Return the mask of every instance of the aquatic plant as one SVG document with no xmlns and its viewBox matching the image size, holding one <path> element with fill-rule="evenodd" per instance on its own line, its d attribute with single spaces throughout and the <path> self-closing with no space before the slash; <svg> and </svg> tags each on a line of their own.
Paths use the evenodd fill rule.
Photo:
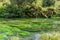
<svg viewBox="0 0 60 40">
<path fill-rule="evenodd" d="M 42 34 L 39 40 L 60 40 L 60 39 L 59 36 L 60 38 L 60 33 L 58 31 L 57 33 L 55 32 L 53 33 L 46 33 Z"/>
</svg>

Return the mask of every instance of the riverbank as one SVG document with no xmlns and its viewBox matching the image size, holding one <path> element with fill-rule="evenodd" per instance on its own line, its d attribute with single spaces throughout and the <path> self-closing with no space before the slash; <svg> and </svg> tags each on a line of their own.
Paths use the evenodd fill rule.
<svg viewBox="0 0 60 40">
<path fill-rule="evenodd" d="M 40 39 L 38 39 L 39 37 L 37 37 L 38 35 L 45 34 L 45 33 L 48 33 L 48 32 L 52 34 L 51 32 L 54 32 L 55 33 L 55 32 L 60 32 L 60 19 L 59 18 L 51 18 L 50 20 L 49 18 L 24 18 L 24 19 L 23 18 L 0 18 L 0 36 L 2 36 L 1 38 L 5 38 L 5 37 L 9 39 L 9 38 L 12 39 L 14 37 L 15 40 L 15 37 L 19 38 L 20 39 L 21 38 L 21 40 L 25 40 L 26 39 L 26 40 L 40 40 Z M 46 40 L 44 39 L 45 37 L 43 38 L 43 40 Z M 47 37 L 47 34 L 46 34 L 46 37 Z M 35 37 L 37 38 L 35 39 Z M 45 36 L 45 35 L 42 35 Z M 33 38 L 31 39 L 31 38 Z M 6 40 L 8 40 L 6 39 Z M 33 34 L 32 33 L 33 33 Z M 36 34 L 35 34 L 36 33 Z M 33 34 L 34 34 L 34 35 Z M 54 34 L 53 34 L 54 35 Z M 55 35 L 56 35 L 56 34 Z M 32 35 L 33 35 L 33 36 Z M 49 36 L 49 35 L 48 35 Z M 30 37 L 29 37 L 30 36 Z M 52 36 L 51 36 L 52 37 Z M 55 36 L 54 37 L 55 37 Z M 11 38 L 10 38 L 11 37 Z M 47 38 L 48 39 L 48 38 Z M 2 39 L 1 39 L 2 40 Z M 42 40 L 42 39 L 41 40 Z"/>
<path fill-rule="evenodd" d="M 24 31 L 28 31 L 32 32 L 39 31 L 51 31 L 55 30 L 56 31 L 60 31 L 59 29 L 60 27 L 59 28 L 60 24 L 60 19 L 58 18 L 50 18 L 52 19 L 46 18 L 36 18 L 38 19 L 34 18 L 23 18 L 25 19 L 21 18 L 9 18 L 11 19 L 7 18 L 0 18 L 0 25 L 7 25 L 11 27 L 16 27 Z"/>
</svg>

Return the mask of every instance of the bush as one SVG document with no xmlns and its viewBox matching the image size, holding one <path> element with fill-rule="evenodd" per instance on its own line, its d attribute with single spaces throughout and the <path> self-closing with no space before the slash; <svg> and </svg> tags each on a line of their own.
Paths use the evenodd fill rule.
<svg viewBox="0 0 60 40">
<path fill-rule="evenodd" d="M 8 13 L 7 17 L 15 17 L 16 15 L 16 18 L 19 14 L 18 13 L 18 7 L 15 5 L 7 5 L 5 11 L 6 9 L 7 14 Z"/>
<path fill-rule="evenodd" d="M 18 8 L 18 6 L 14 5 L 8 5 L 10 4 L 6 5 L 4 8 L 0 8 L 0 16 L 8 18 L 14 18 L 21 17 L 23 12 L 25 9 L 22 7 Z"/>
<path fill-rule="evenodd" d="M 17 13 L 18 9 L 17 6 L 13 5 L 6 5 L 6 7 L 2 8 L 0 8 L 0 13 L 2 17 L 8 17 L 6 18 L 11 17 L 19 15 Z"/>
<path fill-rule="evenodd" d="M 50 6 L 55 5 L 55 0 L 43 0 L 42 5 L 43 7 L 47 7 Z"/>
<path fill-rule="evenodd" d="M 41 7 L 37 7 L 32 5 L 30 8 L 26 9 L 24 13 L 25 13 L 26 16 L 32 18 L 30 17 L 34 18 L 39 17 L 43 17 L 41 18 L 45 17 L 43 13 L 43 11 Z"/>
<path fill-rule="evenodd" d="M 59 6 L 56 10 L 56 13 L 57 11 L 56 17 L 60 17 L 60 8 Z"/>
<path fill-rule="evenodd" d="M 0 17 L 3 17 L 6 13 L 6 12 L 5 8 L 0 8 Z"/>
<path fill-rule="evenodd" d="M 46 16 L 47 14 L 48 18 L 50 18 L 54 15 L 56 15 L 56 13 L 55 9 L 51 8 L 48 8 L 47 11 Z"/>
<path fill-rule="evenodd" d="M 37 18 L 35 17 L 39 18 L 37 17 L 42 18 L 48 18 L 46 17 L 51 18 L 51 16 L 55 15 L 56 13 L 54 9 L 50 8 L 46 9 L 49 11 L 42 10 L 42 8 L 40 7 L 36 7 L 35 5 L 31 5 L 27 6 L 26 5 L 19 7 L 16 5 L 7 5 L 3 8 L 0 8 L 0 15 L 1 17 L 12 18 Z M 53 13 L 52 14 L 52 12 L 53 12 Z"/>
</svg>

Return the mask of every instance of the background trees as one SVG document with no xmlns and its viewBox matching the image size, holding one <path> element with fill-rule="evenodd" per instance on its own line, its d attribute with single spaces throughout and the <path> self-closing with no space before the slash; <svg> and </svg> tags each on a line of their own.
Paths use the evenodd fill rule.
<svg viewBox="0 0 60 40">
<path fill-rule="evenodd" d="M 32 18 L 34 17 L 35 19 L 36 17 L 42 17 L 43 18 L 43 17 L 46 17 L 45 15 L 46 15 L 46 13 L 47 11 L 46 11 L 42 9 L 43 7 L 42 6 L 47 7 L 47 6 L 50 6 L 55 4 L 55 0 L 43 0 L 43 2 L 41 2 L 42 3 L 42 6 L 41 5 L 37 6 L 38 4 L 37 1 L 40 1 L 40 0 L 10 0 L 11 4 L 9 4 L 7 3 L 3 5 L 4 7 L 3 8 L 0 8 L 0 16 L 2 16 L 2 17 L 7 17 L 7 18 L 17 18 L 18 17 L 18 18 L 31 18 L 32 17 Z M 45 11 L 44 13 L 43 11 Z M 41 7 L 40 6 L 41 6 Z M 47 17 L 48 17 L 48 16 Z"/>
</svg>

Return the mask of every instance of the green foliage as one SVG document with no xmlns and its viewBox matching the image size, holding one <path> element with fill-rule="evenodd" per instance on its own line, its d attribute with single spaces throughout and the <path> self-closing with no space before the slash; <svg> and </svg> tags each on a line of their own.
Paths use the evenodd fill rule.
<svg viewBox="0 0 60 40">
<path fill-rule="evenodd" d="M 10 5 L 8 4 L 3 8 L 4 7 L 0 8 L 0 16 L 8 18 L 14 17 L 18 17 L 22 15 L 21 13 L 25 10 L 24 9 L 20 9 L 20 7 L 18 10 L 18 6 L 14 5 Z"/>
<path fill-rule="evenodd" d="M 6 8 L 5 9 L 8 14 L 7 17 L 12 17 L 20 15 L 16 12 L 18 12 L 18 7 L 14 5 L 6 5 Z"/>
<path fill-rule="evenodd" d="M 55 5 L 55 0 L 43 0 L 42 5 L 43 7 L 47 7 L 50 6 Z"/>
<path fill-rule="evenodd" d="M 0 40 L 8 40 L 8 37 L 4 34 L 0 34 Z"/>
<path fill-rule="evenodd" d="M 60 17 L 60 6 L 58 7 L 57 8 L 56 13 L 57 11 L 56 17 Z"/>
<path fill-rule="evenodd" d="M 40 38 L 39 40 L 60 40 L 59 36 L 60 37 L 59 32 L 55 33 L 57 32 L 55 32 L 53 33 L 43 33 Z"/>
<path fill-rule="evenodd" d="M 2 34 L 2 36 L 1 37 L 4 38 L 6 36 L 7 38 L 12 36 L 22 36 L 25 37 L 30 35 L 30 32 L 42 32 L 43 31 L 43 32 L 47 32 L 47 31 L 50 32 L 50 31 L 57 31 L 60 30 L 60 27 L 59 27 L 60 25 L 59 24 L 54 23 L 55 21 L 58 21 L 56 19 L 53 19 L 53 20 L 52 19 L 38 19 L 38 20 L 36 20 L 34 19 L 33 21 L 32 19 L 28 19 L 26 20 L 26 19 L 24 19 L 24 23 L 22 19 L 19 19 L 19 21 L 16 18 L 17 22 L 15 21 L 15 19 L 14 20 L 10 20 L 8 21 L 8 20 L 4 21 L 2 20 L 2 23 L 0 24 L 0 36 Z M 1 20 L 1 19 L 0 19 Z M 5 20 L 5 19 L 4 20 Z M 59 20 L 59 19 L 58 19 Z M 58 22 L 59 22 L 59 21 Z M 4 35 L 4 36 L 3 35 Z M 3 36 L 3 37 L 2 36 Z"/>
<path fill-rule="evenodd" d="M 46 11 L 42 7 L 40 7 L 40 5 L 39 5 L 40 3 L 37 2 L 41 2 L 43 7 L 48 7 L 48 6 L 50 7 L 50 6 L 54 6 L 55 5 L 55 0 L 41 0 L 41 1 L 40 0 L 16 0 L 14 1 L 14 0 L 10 0 L 11 4 L 5 3 L 3 4 L 4 7 L 0 8 L 0 17 L 6 17 L 6 18 L 36 18 L 37 16 L 38 18 L 49 18 L 49 16 L 48 15 L 50 15 L 50 13 L 47 13 L 47 16 L 46 13 L 45 13 Z M 52 16 L 50 16 L 50 19 L 53 15 L 51 14 Z M 56 16 L 59 16 L 59 14 L 57 14 Z M 44 13 L 43 11 L 45 11 Z M 42 2 L 42 1 L 44 1 Z M 41 10 L 40 10 L 41 9 Z"/>
<path fill-rule="evenodd" d="M 36 22 L 34 22 L 30 21 L 18 23 L 19 24 L 7 24 L 10 25 L 12 27 L 16 27 L 22 30 L 27 31 L 33 32 L 42 31 L 48 31 L 55 30 L 53 31 L 58 30 L 58 26 L 54 24 L 53 25 L 53 21 L 44 20 L 40 20 Z"/>
<path fill-rule="evenodd" d="M 52 13 L 53 12 L 49 13 L 46 12 L 49 12 L 41 9 L 43 8 L 39 7 L 35 6 L 37 5 L 30 4 L 26 3 L 28 4 L 25 4 L 21 6 L 19 6 L 15 4 L 16 5 L 10 4 L 6 4 L 4 7 L 0 8 L 0 15 L 1 17 L 12 18 L 37 18 L 35 17 L 42 18 L 40 17 L 45 18 L 49 18 L 48 15 L 49 15 L 51 14 L 53 17 Z M 47 16 L 46 13 L 48 14 Z M 45 12 L 44 13 L 44 11 L 45 11 Z"/>
<path fill-rule="evenodd" d="M 3 13 L 7 13 L 6 12 L 5 8 L 0 8 L 0 16 L 4 16 L 5 14 Z"/>
<path fill-rule="evenodd" d="M 0 24 L 0 26 L 1 28 L 0 28 L 0 34 L 1 36 L 0 36 L 1 38 L 7 37 L 8 38 L 9 36 L 16 36 L 19 35 L 19 36 L 28 36 L 30 33 L 26 31 L 23 31 L 16 27 L 12 27 L 6 24 Z M 3 37 L 2 35 L 4 35 Z M 2 35 L 1 34 L 2 34 Z"/>
<path fill-rule="evenodd" d="M 31 4 L 36 0 L 15 0 L 17 5 L 18 5 L 18 7 L 29 4 Z M 13 5 L 14 1 L 10 0 Z"/>
</svg>

